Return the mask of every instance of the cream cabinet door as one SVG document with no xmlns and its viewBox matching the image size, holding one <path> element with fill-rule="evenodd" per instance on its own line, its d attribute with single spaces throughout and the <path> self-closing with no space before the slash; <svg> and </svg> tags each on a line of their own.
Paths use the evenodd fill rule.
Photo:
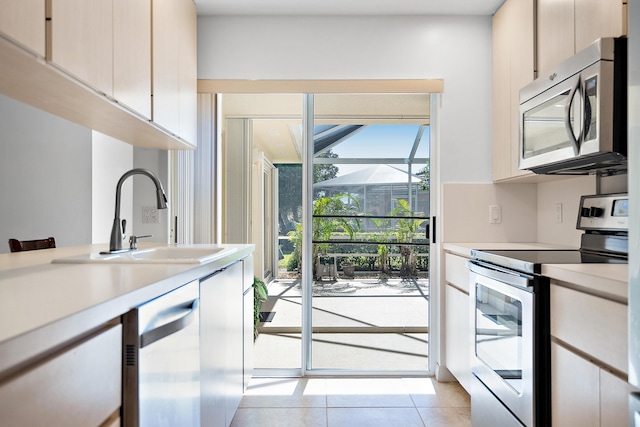
<svg viewBox="0 0 640 427">
<path fill-rule="evenodd" d="M 510 128 L 510 98 L 511 85 L 510 78 L 510 52 L 509 33 L 510 19 L 506 2 L 495 14 L 492 21 L 492 133 L 493 143 L 493 181 L 499 181 L 511 177 L 510 164 L 511 153 Z"/>
<path fill-rule="evenodd" d="M 557 427 L 600 427 L 600 369 L 596 366 L 554 342 L 551 347 L 552 380 L 552 426 Z"/>
<path fill-rule="evenodd" d="M 507 0 L 493 17 L 492 47 L 493 51 L 492 97 L 493 135 L 493 180 L 498 181 L 531 174 L 531 172 L 519 170 L 519 93 L 521 88 L 533 80 L 535 75 L 534 64 L 534 20 L 535 8 L 533 0 Z"/>
<path fill-rule="evenodd" d="M 0 425 L 7 426 L 88 427 L 101 425 L 114 417 L 121 405 L 122 361 L 122 326 L 118 324 L 91 338 L 61 353 L 53 355 L 39 364 L 0 383 Z"/>
<path fill-rule="evenodd" d="M 0 32 L 19 44 L 35 53 L 39 56 L 45 57 L 45 2 L 42 0 L 0 0 Z"/>
<path fill-rule="evenodd" d="M 195 5 L 192 0 L 154 0 L 152 12 L 152 41 L 153 45 L 152 64 L 153 121 L 192 145 L 197 145 L 197 109 L 196 16 Z"/>
<path fill-rule="evenodd" d="M 193 145 L 197 145 L 197 36 L 196 25 L 197 19 L 195 3 L 191 0 L 183 0 L 179 3 L 180 11 L 180 21 L 184 23 L 180 28 L 180 48 L 179 52 L 180 60 L 180 102 L 179 117 L 180 121 L 179 134 L 180 138 Z"/>
<path fill-rule="evenodd" d="M 575 50 L 576 52 L 586 47 L 597 39 L 603 37 L 617 37 L 626 34 L 626 15 L 622 0 L 583 0 L 575 2 Z"/>
<path fill-rule="evenodd" d="M 617 37 L 627 34 L 627 22 L 626 1 L 620 0 L 582 0 L 578 1 L 568 0 L 537 0 L 537 41 L 538 52 L 537 57 L 539 75 L 544 75 L 563 61 L 601 37 Z"/>
<path fill-rule="evenodd" d="M 56 0 L 51 3 L 51 51 L 47 59 L 67 72 L 98 91 L 103 93 L 110 97 L 113 96 L 113 8 L 112 1 L 62 0 Z"/>
<path fill-rule="evenodd" d="M 180 98 L 180 83 L 179 76 L 180 72 L 179 53 L 180 37 L 179 39 L 180 13 L 179 2 L 185 0 L 154 0 L 152 6 L 152 90 L 153 110 L 152 121 L 178 136 L 180 129 L 179 114 Z"/>
<path fill-rule="evenodd" d="M 627 427 L 629 422 L 628 416 L 629 412 L 629 395 L 631 391 L 628 382 L 623 380 L 609 372 L 602 369 L 600 371 L 600 391 L 601 400 L 600 404 L 601 422 L 601 426 L 606 427 Z"/>
<path fill-rule="evenodd" d="M 114 22 L 113 45 L 113 91 L 115 99 L 120 103 L 135 111 L 147 119 L 151 119 L 151 4 L 149 0 L 113 0 L 113 16 Z"/>
<path fill-rule="evenodd" d="M 470 317 L 469 319 L 470 308 L 469 295 L 450 285 L 446 285 L 445 323 L 446 333 L 446 367 L 456 378 L 461 385 L 469 392 L 472 380 L 471 367 L 471 345 Z"/>
<path fill-rule="evenodd" d="M 574 36 L 575 32 L 574 23 L 574 0 L 537 0 L 537 60 L 538 76 L 542 76 L 551 69 L 555 67 L 565 59 L 573 55 L 575 50 L 574 43 Z"/>
<path fill-rule="evenodd" d="M 626 373 L 628 368 L 628 360 L 627 353 L 628 309 L 627 305 L 605 299 L 557 285 L 552 284 L 550 290 L 550 309 L 551 335 L 561 340 L 569 345 L 622 372 Z"/>
</svg>

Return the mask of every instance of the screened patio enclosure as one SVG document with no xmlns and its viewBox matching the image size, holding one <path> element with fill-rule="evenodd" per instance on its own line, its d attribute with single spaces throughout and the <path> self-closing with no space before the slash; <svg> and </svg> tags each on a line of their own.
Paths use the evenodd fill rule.
<svg viewBox="0 0 640 427">
<path fill-rule="evenodd" d="M 428 239 L 426 231 L 429 225 L 428 157 L 429 153 L 429 139 L 426 125 L 376 125 L 327 126 L 317 130 L 314 139 L 314 175 L 313 228 L 314 260 L 317 254 L 329 254 L 328 262 L 335 263 L 334 278 L 338 270 L 390 274 L 398 273 L 403 277 L 415 277 L 421 271 L 428 275 Z M 340 135 L 331 141 L 331 134 Z"/>
<path fill-rule="evenodd" d="M 326 197 L 331 197 L 342 194 L 348 194 L 357 202 L 363 215 L 382 216 L 390 216 L 397 207 L 397 200 L 404 200 L 408 201 L 412 211 L 424 214 L 429 213 L 429 192 L 421 191 L 422 185 L 422 179 L 396 166 L 384 164 L 370 166 L 335 178 L 315 183 L 313 186 L 317 193 L 321 193 Z M 372 220 L 364 220 L 361 225 L 362 231 L 375 231 L 379 229 Z"/>
</svg>

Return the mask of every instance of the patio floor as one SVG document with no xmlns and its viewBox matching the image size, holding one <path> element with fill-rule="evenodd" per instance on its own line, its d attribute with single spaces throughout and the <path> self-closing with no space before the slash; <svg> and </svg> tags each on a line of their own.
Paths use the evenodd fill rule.
<svg viewBox="0 0 640 427">
<path fill-rule="evenodd" d="M 428 279 L 405 280 L 397 278 L 388 279 L 370 278 L 340 278 L 336 280 L 315 281 L 313 287 L 313 367 L 320 369 L 385 371 L 426 371 L 428 352 Z M 262 323 L 259 329 L 260 333 L 255 343 L 254 360 L 256 368 L 300 369 L 301 357 L 300 325 L 301 321 L 301 289 L 299 280 L 277 280 L 269 284 L 269 300 L 263 304 L 261 311 L 274 313 L 271 321 Z"/>
</svg>

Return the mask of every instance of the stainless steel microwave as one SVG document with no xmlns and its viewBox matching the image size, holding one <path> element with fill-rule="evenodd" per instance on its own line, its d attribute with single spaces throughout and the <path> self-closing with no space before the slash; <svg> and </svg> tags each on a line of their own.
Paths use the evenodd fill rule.
<svg viewBox="0 0 640 427">
<path fill-rule="evenodd" d="M 586 174 L 605 171 L 612 173 L 626 170 L 627 138 L 627 38 L 601 38 L 545 75 L 539 77 L 520 91 L 520 115 L 519 168 L 530 170 L 538 174 Z"/>
</svg>

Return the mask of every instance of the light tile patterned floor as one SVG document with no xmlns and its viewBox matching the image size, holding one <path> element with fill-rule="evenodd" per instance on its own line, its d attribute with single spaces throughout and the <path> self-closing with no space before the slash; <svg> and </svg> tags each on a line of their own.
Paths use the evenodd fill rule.
<svg viewBox="0 0 640 427">
<path fill-rule="evenodd" d="M 402 427 L 471 427 L 469 395 L 456 383 L 440 383 L 431 378 L 253 378 L 230 427 Z"/>
</svg>

